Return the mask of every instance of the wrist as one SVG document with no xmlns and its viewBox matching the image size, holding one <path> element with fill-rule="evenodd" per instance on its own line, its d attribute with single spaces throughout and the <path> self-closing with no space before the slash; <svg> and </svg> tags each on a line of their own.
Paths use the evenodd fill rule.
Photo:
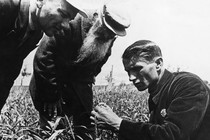
<svg viewBox="0 0 210 140">
<path fill-rule="evenodd" d="M 120 128 L 120 126 L 123 119 L 121 118 L 119 118 L 116 120 L 116 124 L 115 122 L 114 126 L 118 131 Z"/>
</svg>

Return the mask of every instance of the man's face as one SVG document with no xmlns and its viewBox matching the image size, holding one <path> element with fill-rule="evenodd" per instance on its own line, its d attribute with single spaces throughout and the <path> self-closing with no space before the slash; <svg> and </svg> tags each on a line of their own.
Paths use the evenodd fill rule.
<svg viewBox="0 0 210 140">
<path fill-rule="evenodd" d="M 133 60 L 123 60 L 124 67 L 128 74 L 130 82 L 131 81 L 132 81 L 136 88 L 140 91 L 142 91 L 148 88 L 158 81 L 159 77 L 158 78 L 158 73 L 156 68 L 157 64 L 155 62 L 151 62 L 149 63 L 142 59 L 135 59 Z"/>
<path fill-rule="evenodd" d="M 39 14 L 38 15 L 38 21 L 42 29 L 48 36 L 52 36 L 55 34 L 59 34 L 62 30 L 62 28 L 68 28 L 69 26 L 69 21 L 74 18 L 79 11 L 76 9 L 74 7 L 64 0 L 53 0 L 55 1 L 49 0 L 45 0 Z"/>
</svg>

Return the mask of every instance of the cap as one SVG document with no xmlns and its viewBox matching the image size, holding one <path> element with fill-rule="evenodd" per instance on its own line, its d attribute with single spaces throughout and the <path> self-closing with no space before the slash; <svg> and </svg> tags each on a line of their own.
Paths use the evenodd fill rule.
<svg viewBox="0 0 210 140">
<path fill-rule="evenodd" d="M 127 13 L 123 12 L 122 9 L 117 8 L 119 7 L 113 7 L 115 6 L 105 4 L 104 6 L 103 4 L 102 14 L 101 12 L 102 16 L 102 20 L 103 22 L 106 26 L 108 28 L 117 35 L 120 36 L 125 36 L 126 34 L 126 30 L 124 30 L 130 26 L 130 18 Z"/>
<path fill-rule="evenodd" d="M 83 17 L 87 18 L 88 17 L 85 11 L 81 8 L 80 9 L 81 2 L 80 4 L 78 0 L 65 0 L 74 7 L 79 10 L 78 14 L 79 12 Z"/>
</svg>

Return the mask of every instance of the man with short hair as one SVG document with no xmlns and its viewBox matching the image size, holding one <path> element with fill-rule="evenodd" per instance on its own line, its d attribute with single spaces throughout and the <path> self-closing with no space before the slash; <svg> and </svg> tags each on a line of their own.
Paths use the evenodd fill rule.
<svg viewBox="0 0 210 140">
<path fill-rule="evenodd" d="M 66 115 L 69 117 L 73 115 L 73 120 L 74 126 L 85 126 L 91 131 L 92 126 L 90 119 L 90 114 L 92 110 L 93 98 L 92 86 L 95 82 L 95 78 L 101 70 L 101 68 L 107 60 L 111 54 L 111 49 L 117 36 L 126 36 L 126 31 L 125 29 L 129 27 L 130 23 L 126 15 L 119 9 L 111 8 L 109 3 L 98 10 L 87 10 L 88 18 L 84 18 L 78 15 L 70 23 L 70 29 L 65 31 L 65 37 L 56 36 L 52 37 L 44 36 L 40 42 L 39 47 L 35 55 L 34 62 L 34 71 L 30 86 L 30 91 L 35 107 L 40 112 L 40 122 L 45 125 L 43 122 L 53 121 L 55 118 Z M 75 129 L 76 134 L 81 133 Z M 83 139 L 87 140 L 88 138 L 84 136 Z M 91 132 L 95 132 L 93 128 Z"/>
<path fill-rule="evenodd" d="M 172 73 L 164 68 L 162 54 L 160 49 L 154 42 L 147 40 L 141 40 L 137 41 L 126 49 L 122 57 L 125 70 L 128 73 L 129 79 L 140 92 L 147 89 L 150 95 L 148 100 L 149 104 L 150 118 L 149 122 L 134 122 L 122 119 L 115 114 L 110 107 L 103 103 L 101 103 L 95 107 L 94 111 L 92 111 L 93 117 L 90 117 L 97 122 L 99 120 L 108 124 L 118 130 L 119 134 L 119 140 L 159 140 L 208 140 L 210 137 L 210 112 L 209 97 L 210 91 L 206 84 L 197 75 L 187 72 L 178 72 Z"/>
<path fill-rule="evenodd" d="M 1 110 L 9 94 L 10 89 L 12 86 L 15 79 L 16 79 L 20 72 L 24 58 L 34 49 L 41 38 L 44 32 L 49 36 L 56 34 L 63 35 L 63 28 L 69 28 L 68 25 L 69 21 L 75 17 L 78 12 L 82 14 L 83 16 L 87 16 L 85 12 L 77 7 L 77 4 L 70 0 L 1 0 L 0 3 L 0 62 L 1 66 L 0 71 L 0 108 Z"/>
</svg>

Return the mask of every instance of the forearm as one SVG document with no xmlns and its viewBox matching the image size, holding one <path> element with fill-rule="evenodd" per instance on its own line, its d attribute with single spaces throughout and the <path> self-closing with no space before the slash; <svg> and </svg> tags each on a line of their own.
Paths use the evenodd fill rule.
<svg viewBox="0 0 210 140">
<path fill-rule="evenodd" d="M 171 124 L 169 123 L 161 125 L 148 123 L 140 122 L 135 122 L 124 120 L 123 120 L 120 126 L 119 135 L 119 140 L 121 140 L 121 138 L 127 140 L 132 140 L 136 139 L 143 140 L 176 140 L 181 139 L 180 132 L 181 131 L 178 126 L 174 125 L 176 124 Z"/>
<path fill-rule="evenodd" d="M 144 139 L 145 136 L 143 135 L 147 133 L 144 133 L 144 130 L 147 130 L 143 128 L 146 126 L 142 123 L 140 122 L 134 122 L 126 120 L 122 120 L 119 131 L 119 140 L 129 140 L 140 139 Z"/>
</svg>

